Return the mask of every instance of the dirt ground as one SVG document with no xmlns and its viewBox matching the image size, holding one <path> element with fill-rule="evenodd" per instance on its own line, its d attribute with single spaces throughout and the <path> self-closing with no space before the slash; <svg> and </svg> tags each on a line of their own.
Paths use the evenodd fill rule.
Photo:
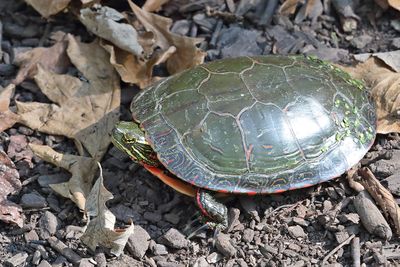
<svg viewBox="0 0 400 267">
<path fill-rule="evenodd" d="M 84 223 L 81 213 L 73 202 L 58 195 L 50 188 L 48 184 L 69 180 L 69 173 L 32 155 L 26 143 L 36 142 L 48 145 L 64 153 L 77 154 L 74 143 L 65 137 L 48 135 L 18 124 L 0 134 L 0 146 L 16 164 L 23 186 L 21 192 L 9 198 L 24 207 L 25 223 L 23 228 L 0 222 L 0 263 L 6 266 L 72 266 L 74 262 L 78 266 L 153 266 L 169 267 L 180 266 L 357 266 L 354 261 L 359 253 L 363 266 L 400 266 L 400 239 L 394 232 L 390 240 L 368 232 L 362 224 L 353 202 L 357 193 L 350 188 L 344 176 L 310 188 L 266 196 L 233 196 L 227 200 L 231 223 L 229 231 L 214 237 L 213 230 L 202 232 L 188 240 L 186 228 L 196 215 L 197 208 L 192 200 L 172 190 L 112 146 L 102 161 L 106 188 L 115 196 L 107 204 L 116 217 L 119 226 L 127 225 L 132 219 L 135 227 L 122 256 L 115 258 L 104 249 L 92 252 L 79 241 Z M 263 1 L 180 1 L 167 3 L 158 14 L 174 19 L 173 32 L 194 37 L 206 38 L 199 47 L 207 52 L 206 61 L 235 56 L 269 54 L 306 54 L 343 64 L 353 63 L 352 54 L 392 51 L 400 48 L 399 13 L 391 9 L 383 11 L 372 1 L 364 1 L 356 8 L 357 28 L 344 33 L 338 12 L 324 0 L 324 14 L 317 17 L 302 18 L 299 10 L 291 16 L 279 16 L 275 7 L 268 17 Z M 13 63 L 15 53 L 28 48 L 51 45 L 49 38 L 50 33 L 59 30 L 80 36 L 84 42 L 94 38 L 80 23 L 67 13 L 60 14 L 47 20 L 22 1 L 1 0 L 0 5 L 0 20 L 2 27 L 0 34 L 1 48 L 5 55 L 0 63 L 0 84 L 5 87 L 15 76 L 18 69 Z M 375 143 L 361 164 L 370 168 L 383 185 L 387 186 L 400 204 L 400 135 L 377 135 Z M 15 100 L 51 103 L 30 79 L 18 85 L 11 102 L 11 109 L 15 108 Z M 122 82 L 121 120 L 130 120 L 129 103 L 138 89 Z M 104 1 L 119 10 L 128 10 L 123 1 Z M 153 72 L 165 75 L 165 69 L 158 67 Z M 63 242 L 55 246 L 54 242 Z"/>
</svg>

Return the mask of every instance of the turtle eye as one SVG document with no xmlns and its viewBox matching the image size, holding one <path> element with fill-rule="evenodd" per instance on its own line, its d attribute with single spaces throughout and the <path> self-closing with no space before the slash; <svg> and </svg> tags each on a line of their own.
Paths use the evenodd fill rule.
<svg viewBox="0 0 400 267">
<path fill-rule="evenodd" d="M 131 143 L 135 142 L 135 138 L 134 138 L 131 136 L 125 134 L 122 136 L 122 140 L 127 143 Z"/>
</svg>

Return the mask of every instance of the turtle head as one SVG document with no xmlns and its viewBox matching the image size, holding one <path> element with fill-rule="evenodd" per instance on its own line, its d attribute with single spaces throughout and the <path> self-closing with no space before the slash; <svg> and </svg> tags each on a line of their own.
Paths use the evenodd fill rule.
<svg viewBox="0 0 400 267">
<path fill-rule="evenodd" d="M 158 166 L 159 162 L 156 154 L 145 138 L 145 134 L 138 124 L 134 122 L 129 122 L 121 121 L 116 124 L 112 132 L 111 138 L 114 145 L 119 149 L 123 151 L 129 155 L 132 160 L 141 164 L 145 164 L 153 166 Z"/>
</svg>

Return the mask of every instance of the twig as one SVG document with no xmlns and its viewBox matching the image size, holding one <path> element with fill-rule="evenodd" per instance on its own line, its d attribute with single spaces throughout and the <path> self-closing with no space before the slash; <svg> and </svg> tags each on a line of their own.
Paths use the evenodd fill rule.
<svg viewBox="0 0 400 267">
<path fill-rule="evenodd" d="M 383 213 L 387 220 L 391 219 L 393 221 L 397 235 L 400 235 L 400 208 L 394 198 L 392 194 L 384 187 L 381 184 L 374 175 L 368 168 L 363 168 L 358 171 L 362 178 L 361 183 L 378 204 L 381 208 Z"/>
<path fill-rule="evenodd" d="M 353 260 L 353 267 L 360 267 L 361 264 L 360 259 L 361 255 L 360 250 L 360 239 L 359 237 L 355 237 L 352 241 L 351 246 L 351 253 Z"/>
<path fill-rule="evenodd" d="M 349 243 L 355 236 L 353 233 L 350 237 L 349 237 L 344 241 L 336 247 L 330 252 L 325 256 L 322 262 L 321 266 L 325 266 L 327 264 L 327 260 L 341 248 Z"/>
</svg>

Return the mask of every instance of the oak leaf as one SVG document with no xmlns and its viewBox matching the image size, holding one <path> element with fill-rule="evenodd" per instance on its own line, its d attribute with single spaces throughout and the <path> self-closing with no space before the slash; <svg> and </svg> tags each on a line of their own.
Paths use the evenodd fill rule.
<svg viewBox="0 0 400 267">
<path fill-rule="evenodd" d="M 396 132 L 400 133 L 400 122 L 399 118 L 400 104 L 400 74 L 394 71 L 380 59 L 374 56 L 372 56 L 364 62 L 358 64 L 354 67 L 343 67 L 343 69 L 350 73 L 353 77 L 364 81 L 369 88 L 372 97 L 376 104 L 377 112 L 377 133 L 386 134 L 392 132 Z"/>
<path fill-rule="evenodd" d="M 121 254 L 129 237 L 133 233 L 134 227 L 132 223 L 127 229 L 114 229 L 116 218 L 106 206 L 107 201 L 113 198 L 113 195 L 104 187 L 102 171 L 100 164 L 99 164 L 100 173 L 99 177 L 94 185 L 86 202 L 86 213 L 88 216 L 88 222 L 86 230 L 81 239 L 88 247 L 94 251 L 98 245 L 101 245 L 111 249 L 111 253 L 117 256 Z"/>
<path fill-rule="evenodd" d="M 108 54 L 96 41 L 89 44 L 80 43 L 73 36 L 69 35 L 69 44 L 67 52 L 72 62 L 88 81 L 83 80 L 67 75 L 56 74 L 39 67 L 35 80 L 41 90 L 54 104 L 40 103 L 36 102 L 30 103 L 17 102 L 18 113 L 21 117 L 20 122 L 30 128 L 54 135 L 64 135 L 74 140 L 80 155 L 86 155 L 86 152 L 96 160 L 100 160 L 105 153 L 111 141 L 109 135 L 114 125 L 118 120 L 120 100 L 120 90 L 118 77 L 112 66 L 108 61 Z"/>
<path fill-rule="evenodd" d="M 29 146 L 35 154 L 45 161 L 51 163 L 68 171 L 72 175 L 69 181 L 67 182 L 49 185 L 52 189 L 62 196 L 71 199 L 78 207 L 81 211 L 85 209 L 86 200 L 90 192 L 95 174 L 97 170 L 96 161 L 91 158 L 74 155 L 64 154 L 57 152 L 48 146 L 31 144 Z"/>
<path fill-rule="evenodd" d="M 140 8 L 131 1 L 128 0 L 129 5 L 139 21 L 147 31 L 153 32 L 155 40 L 155 45 L 159 46 L 163 51 L 167 50 L 172 46 L 176 47 L 176 52 L 169 57 L 166 62 L 166 67 L 170 74 L 174 74 L 197 65 L 203 63 L 206 53 L 195 46 L 203 40 L 202 38 L 194 38 L 178 35 L 173 33 L 169 30 L 172 24 L 172 20 L 146 11 Z"/>
<path fill-rule="evenodd" d="M 58 13 L 66 8 L 69 4 L 71 0 L 24 0 L 30 5 L 45 18 L 47 18 Z"/>
<path fill-rule="evenodd" d="M 33 49 L 16 55 L 14 62 L 14 64 L 18 65 L 20 68 L 15 79 L 11 82 L 17 85 L 24 81 L 27 78 L 32 78 L 36 75 L 38 64 L 47 70 L 52 71 L 56 73 L 65 73 L 70 64 L 66 51 L 68 43 L 63 33 L 61 39 L 59 32 L 55 35 L 59 38 L 53 46 L 49 47 L 38 47 Z"/>
</svg>

